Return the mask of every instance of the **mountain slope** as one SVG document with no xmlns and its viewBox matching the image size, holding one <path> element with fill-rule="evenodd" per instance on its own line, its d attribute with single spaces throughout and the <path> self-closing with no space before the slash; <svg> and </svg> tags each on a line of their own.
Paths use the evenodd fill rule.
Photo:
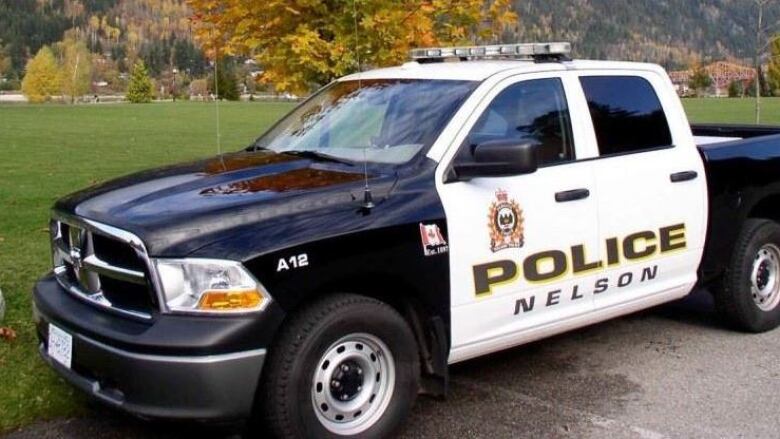
<svg viewBox="0 0 780 439">
<path fill-rule="evenodd" d="M 516 36 L 521 41 L 568 40 L 575 43 L 575 55 L 579 57 L 649 61 L 672 67 L 688 64 L 696 58 L 715 59 L 731 58 L 746 59 L 752 56 L 755 39 L 756 8 L 753 0 L 518 0 L 514 3 L 522 24 Z M 780 1 L 766 9 L 766 21 L 770 23 L 780 21 Z"/>
<path fill-rule="evenodd" d="M 127 71 L 126 62 L 140 56 L 155 75 L 172 66 L 198 74 L 203 74 L 205 59 L 192 42 L 189 17 L 192 13 L 182 0 L 0 0 L 0 43 L 4 52 L 11 56 L 12 63 L 10 76 L 20 76 L 27 60 L 36 53 L 41 46 L 54 43 L 62 39 L 66 32 L 71 32 L 84 39 L 92 52 L 111 59 L 118 64 L 121 71 Z"/>
<path fill-rule="evenodd" d="M 711 60 L 731 58 L 745 60 L 751 58 L 755 39 L 755 5 L 753 0 L 515 0 L 515 7 L 520 17 L 519 29 L 503 36 L 504 41 L 535 41 L 566 40 L 574 42 L 575 56 L 602 59 L 618 59 L 657 62 L 671 68 L 687 65 L 698 59 Z M 85 35 L 93 52 L 107 54 L 119 64 L 129 55 L 142 57 L 155 75 L 175 65 L 196 75 L 203 74 L 204 61 L 201 53 L 192 43 L 189 20 L 190 12 L 182 0 L 0 0 L 0 42 L 13 59 L 11 76 L 21 75 L 25 62 L 43 45 L 58 41 L 68 29 L 76 27 Z M 767 8 L 767 22 L 780 21 L 780 1 Z M 120 70 L 125 71 L 127 66 L 120 65 Z"/>
</svg>

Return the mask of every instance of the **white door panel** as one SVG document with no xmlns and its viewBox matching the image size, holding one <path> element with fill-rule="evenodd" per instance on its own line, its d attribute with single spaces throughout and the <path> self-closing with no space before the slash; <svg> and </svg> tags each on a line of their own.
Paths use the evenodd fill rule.
<svg viewBox="0 0 780 439">
<path fill-rule="evenodd" d="M 482 100 L 462 127 L 440 165 L 437 175 L 437 186 L 447 217 L 450 248 L 452 353 L 466 350 L 484 353 L 510 345 L 521 338 L 523 333 L 559 320 L 586 314 L 593 309 L 593 273 L 583 271 L 581 266 L 598 256 L 588 253 L 597 252 L 598 230 L 594 175 L 590 161 L 561 163 L 542 167 L 532 174 L 493 178 L 475 178 L 469 181 L 444 183 L 446 171 L 470 132 L 488 133 L 505 125 L 496 115 L 491 105 L 501 93 L 513 85 L 541 79 L 558 78 L 566 96 L 576 157 L 580 159 L 592 158 L 596 153 L 588 120 L 581 117 L 587 107 L 576 77 L 568 72 L 549 72 L 508 78 L 496 84 L 488 84 Z M 517 210 L 518 222 L 522 216 L 522 236 L 503 236 L 496 232 L 494 218 L 505 212 Z M 589 197 L 567 202 L 556 202 L 556 193 L 586 188 L 590 193 Z M 537 111 L 538 99 L 521 106 L 523 112 Z M 520 130 L 537 121 L 533 117 L 521 123 Z M 488 123 L 476 125 L 483 114 L 489 115 Z M 574 274 L 574 262 L 580 264 L 580 273 Z M 546 94 L 545 99 L 555 99 L 552 95 Z"/>
<path fill-rule="evenodd" d="M 582 246 L 584 251 L 576 250 L 578 256 L 584 252 L 587 259 L 596 255 L 587 254 L 597 248 L 596 202 L 594 197 L 563 203 L 556 202 L 555 193 L 580 188 L 593 190 L 593 178 L 590 163 L 584 162 L 543 168 L 531 175 L 501 178 L 480 179 L 444 185 L 440 193 L 447 215 L 450 240 L 452 328 L 452 347 L 471 344 L 504 334 L 520 331 L 546 322 L 589 311 L 592 307 L 593 289 L 584 287 L 591 275 L 573 276 L 572 246 Z M 508 248 L 494 252 L 491 248 L 491 207 L 498 202 L 497 195 L 498 190 L 506 191 L 508 202 L 516 201 L 522 211 L 523 225 L 523 245 L 519 248 Z M 528 256 L 549 251 L 559 251 L 566 255 L 565 272 L 551 280 L 535 282 L 527 280 L 530 274 L 524 265 Z M 479 288 L 478 277 L 487 270 L 480 268 L 484 265 L 497 264 L 492 277 L 501 278 L 501 270 L 497 265 L 502 263 L 514 265 L 516 272 L 510 281 L 491 283 L 489 292 Z M 534 269 L 544 275 L 554 271 L 552 258 L 543 258 Z"/>
<path fill-rule="evenodd" d="M 608 274 L 621 273 L 634 266 L 653 271 L 654 283 L 631 278 L 631 284 L 623 288 L 609 290 L 596 296 L 596 307 L 610 306 L 618 302 L 653 294 L 662 290 L 661 283 L 668 287 L 686 285 L 695 282 L 697 269 L 703 250 L 706 221 L 702 206 L 706 208 L 707 202 L 702 196 L 706 190 L 703 186 L 704 174 L 697 156 L 692 161 L 680 147 L 597 160 L 594 168 L 597 182 L 600 233 L 602 241 L 617 237 L 622 248 L 620 265 L 612 266 Z M 672 183 L 669 175 L 686 170 L 694 170 L 699 176 L 696 180 L 680 183 Z M 627 239 L 638 232 L 652 232 L 654 238 L 632 240 L 630 245 Z M 637 253 L 650 253 L 646 256 L 630 259 L 626 257 L 626 247 L 631 245 Z M 670 247 L 668 237 L 672 238 Z"/>
<path fill-rule="evenodd" d="M 704 245 L 708 205 L 705 170 L 678 99 L 655 90 L 669 90 L 669 81 L 657 72 L 582 72 L 584 95 L 594 101 L 595 116 L 589 111 L 595 139 L 599 137 L 598 129 L 604 130 L 598 148 L 606 155 L 594 161 L 594 173 L 598 198 L 598 216 L 600 241 L 608 247 L 610 241 L 618 259 L 607 256 L 605 277 L 609 277 L 612 287 L 594 296 L 595 309 L 605 308 L 677 288 L 688 289 L 695 283 Z M 682 172 L 695 173 L 696 179 L 672 182 L 672 175 Z"/>
<path fill-rule="evenodd" d="M 483 96 L 456 124 L 461 127 L 437 169 L 437 186 L 447 217 L 450 246 L 451 290 L 451 362 L 458 361 L 544 337 L 681 297 L 694 286 L 703 248 L 707 214 L 706 184 L 703 166 L 679 102 L 664 94 L 659 99 L 668 118 L 674 146 L 630 154 L 600 157 L 598 140 L 586 95 L 580 85 L 580 76 L 642 76 L 658 91 L 670 86 L 662 74 L 652 71 L 612 71 L 594 72 L 554 72 L 506 78 L 477 90 L 472 98 Z M 445 175 L 470 133 L 489 133 L 503 126 L 502 106 L 488 107 L 511 85 L 546 78 L 559 78 L 565 90 L 577 160 L 545 167 L 532 174 L 446 183 Z M 522 234 L 502 235 L 495 230 L 502 218 L 522 224 Z M 579 189 L 588 189 L 591 196 L 567 202 L 556 200 L 556 194 Z M 695 180 L 672 183 L 671 174 L 692 170 L 699 175 Z M 619 99 L 633 101 L 627 90 L 612 86 L 607 93 L 617 93 Z M 637 127 L 629 123 L 612 124 L 617 133 L 629 133 Z M 482 115 L 491 114 L 491 124 L 476 123 Z M 531 113 L 539 100 L 524 105 Z M 630 110 L 615 117 L 634 117 Z M 600 111 L 613 111 L 608 107 L 593 107 Z M 529 125 L 521 123 L 517 130 L 524 131 Z"/>
</svg>

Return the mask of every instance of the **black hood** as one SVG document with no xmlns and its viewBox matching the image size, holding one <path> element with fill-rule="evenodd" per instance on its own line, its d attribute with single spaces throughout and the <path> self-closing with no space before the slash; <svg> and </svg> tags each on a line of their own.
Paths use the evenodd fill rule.
<svg viewBox="0 0 780 439">
<path fill-rule="evenodd" d="M 296 213 L 315 215 L 317 210 L 328 211 L 359 210 L 364 183 L 363 167 L 314 160 L 267 151 L 239 153 L 132 174 L 73 194 L 58 201 L 55 206 L 56 210 L 90 219 L 130 231 L 144 240 L 151 256 L 183 256 L 219 238 L 227 230 L 259 225 L 264 222 L 277 220 Z M 387 195 L 394 180 L 393 173 L 372 168 L 368 176 L 377 200 Z"/>
</svg>

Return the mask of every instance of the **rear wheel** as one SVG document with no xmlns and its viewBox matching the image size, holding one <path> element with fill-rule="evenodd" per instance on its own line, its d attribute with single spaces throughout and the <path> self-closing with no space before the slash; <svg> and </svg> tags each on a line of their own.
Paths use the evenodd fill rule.
<svg viewBox="0 0 780 439">
<path fill-rule="evenodd" d="M 261 394 L 262 413 L 272 432 L 279 437 L 388 437 L 408 414 L 417 394 L 419 379 L 419 361 L 415 338 L 402 316 L 387 304 L 362 296 L 340 294 L 329 297 L 309 307 L 291 318 L 286 324 L 271 351 L 265 368 Z"/>
<path fill-rule="evenodd" d="M 732 257 L 723 279 L 722 284 L 715 294 L 715 299 L 718 310 L 726 319 L 739 329 L 754 332 L 763 332 L 776 328 L 780 323 L 780 225 L 770 220 L 751 219 L 746 221 L 736 243 Z"/>
</svg>

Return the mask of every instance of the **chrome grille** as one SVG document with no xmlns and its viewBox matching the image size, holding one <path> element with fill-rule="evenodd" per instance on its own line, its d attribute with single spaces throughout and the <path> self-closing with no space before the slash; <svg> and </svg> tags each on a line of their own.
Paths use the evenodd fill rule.
<svg viewBox="0 0 780 439">
<path fill-rule="evenodd" d="M 72 294 L 86 301 L 118 313 L 144 319 L 150 319 L 153 311 L 158 305 L 150 279 L 145 248 L 138 238 L 127 232 L 88 220 L 71 217 L 56 216 L 51 222 L 52 249 L 54 273 L 59 283 Z"/>
</svg>

